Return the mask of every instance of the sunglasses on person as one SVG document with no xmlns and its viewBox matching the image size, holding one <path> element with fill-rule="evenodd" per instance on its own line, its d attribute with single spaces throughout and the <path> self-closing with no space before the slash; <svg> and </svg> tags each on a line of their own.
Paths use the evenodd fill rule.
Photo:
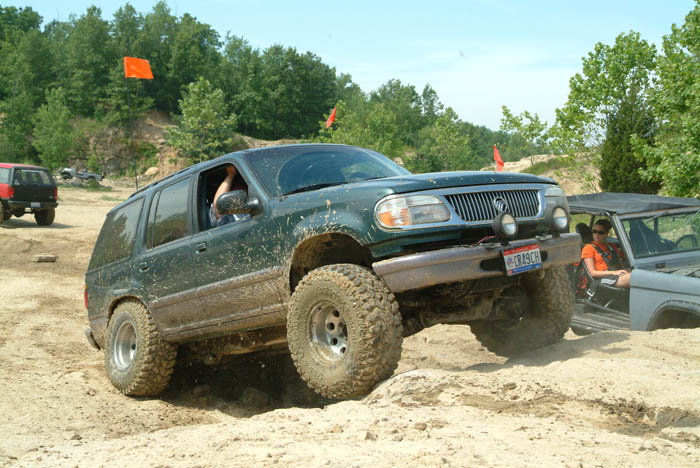
<svg viewBox="0 0 700 468">
<path fill-rule="evenodd" d="M 599 234 L 604 235 L 602 234 L 607 234 L 608 231 L 592 229 L 591 232 L 594 234 Z"/>
</svg>

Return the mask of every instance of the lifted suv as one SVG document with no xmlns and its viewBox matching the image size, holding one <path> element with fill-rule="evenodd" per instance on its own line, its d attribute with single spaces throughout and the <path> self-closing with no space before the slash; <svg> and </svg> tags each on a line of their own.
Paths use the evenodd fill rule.
<svg viewBox="0 0 700 468">
<path fill-rule="evenodd" d="M 559 341 L 568 328 L 572 313 L 573 295 L 564 266 L 578 260 L 580 236 L 568 232 L 568 204 L 562 191 L 553 180 L 524 174 L 477 172 L 413 174 L 374 151 L 351 146 L 321 144 L 273 147 L 237 152 L 187 168 L 139 191 L 109 212 L 97 241 L 86 276 L 86 302 L 90 327 L 85 333 L 95 347 L 104 347 L 106 373 L 117 388 L 127 395 L 157 395 L 169 382 L 179 348 L 181 357 L 215 363 L 224 355 L 288 349 L 300 375 L 314 391 L 328 398 L 350 398 L 366 394 L 375 384 L 391 375 L 400 359 L 402 338 L 437 323 L 470 324 L 475 336 L 490 350 L 507 356 Z M 216 204 L 219 213 L 240 215 L 237 222 L 212 227 L 208 210 L 230 164 L 237 169 L 232 191 L 218 197 Z"/>
<path fill-rule="evenodd" d="M 58 205 L 58 192 L 56 184 L 48 169 L 41 167 L 21 164 L 7 163 L 0 163 L 0 224 L 13 216 L 20 217 L 27 213 L 33 214 L 37 223 L 42 226 L 51 225 L 55 218 L 55 209 Z"/>
</svg>

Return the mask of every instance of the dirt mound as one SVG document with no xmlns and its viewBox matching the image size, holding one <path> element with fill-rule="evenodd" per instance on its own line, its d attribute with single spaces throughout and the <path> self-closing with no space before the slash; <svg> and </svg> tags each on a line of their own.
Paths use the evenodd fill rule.
<svg viewBox="0 0 700 468">
<path fill-rule="evenodd" d="M 83 301 L 83 279 L 93 244 L 106 212 L 131 192 L 128 188 L 113 187 L 109 192 L 61 187 L 55 225 L 39 228 L 31 217 L 14 218 L 0 225 L 3 253 L 0 257 L 0 376 L 0 466 L 23 467 L 125 466 L 164 467 L 291 466 L 322 467 L 338 464 L 357 467 L 432 466 L 552 467 L 633 466 L 699 466 L 700 454 L 700 329 L 601 333 L 582 338 L 569 333 L 561 343 L 508 360 L 492 355 L 477 343 L 467 326 L 435 326 L 407 339 L 397 372 L 363 399 L 336 403 L 313 396 L 298 378 L 289 359 L 253 356 L 226 361 L 223 366 L 179 365 L 168 388 L 158 399 L 126 398 L 113 388 L 104 374 L 102 353 L 89 347 L 83 333 L 87 323 Z M 36 253 L 50 253 L 59 257 L 56 263 L 36 263 L 31 260 Z"/>
</svg>

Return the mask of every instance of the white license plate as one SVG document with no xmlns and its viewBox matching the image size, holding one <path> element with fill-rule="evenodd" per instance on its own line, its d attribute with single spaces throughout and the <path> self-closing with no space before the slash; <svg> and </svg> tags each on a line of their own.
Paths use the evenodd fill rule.
<svg viewBox="0 0 700 468">
<path fill-rule="evenodd" d="M 39 202 L 31 202 L 31 208 L 41 208 L 41 203 Z"/>
<path fill-rule="evenodd" d="M 527 245 L 503 250 L 503 255 L 505 263 L 507 276 L 512 276 L 527 271 L 541 268 L 542 266 L 540 251 L 537 244 Z"/>
</svg>

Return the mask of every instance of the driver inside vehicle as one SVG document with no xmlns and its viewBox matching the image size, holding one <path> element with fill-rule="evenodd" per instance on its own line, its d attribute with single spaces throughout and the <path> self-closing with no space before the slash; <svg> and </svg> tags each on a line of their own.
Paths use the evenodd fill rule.
<svg viewBox="0 0 700 468">
<path fill-rule="evenodd" d="M 219 186 L 214 196 L 214 198 L 209 210 L 210 225 L 215 227 L 235 222 L 249 218 L 251 216 L 247 214 L 240 215 L 234 214 L 220 214 L 216 208 L 216 201 L 221 195 L 232 190 L 244 190 L 247 194 L 247 187 L 241 178 L 241 184 L 234 186 L 234 180 L 236 179 L 237 171 L 234 165 L 230 165 L 226 167 L 226 176 Z"/>
<path fill-rule="evenodd" d="M 630 272 L 623 268 L 624 255 L 615 244 L 607 241 L 608 235 L 612 227 L 609 219 L 599 219 L 595 223 L 591 231 L 593 235 L 593 242 L 584 246 L 582 252 L 582 258 L 587 269 L 593 279 L 598 279 L 602 284 L 624 288 L 629 288 L 630 278 Z"/>
</svg>

